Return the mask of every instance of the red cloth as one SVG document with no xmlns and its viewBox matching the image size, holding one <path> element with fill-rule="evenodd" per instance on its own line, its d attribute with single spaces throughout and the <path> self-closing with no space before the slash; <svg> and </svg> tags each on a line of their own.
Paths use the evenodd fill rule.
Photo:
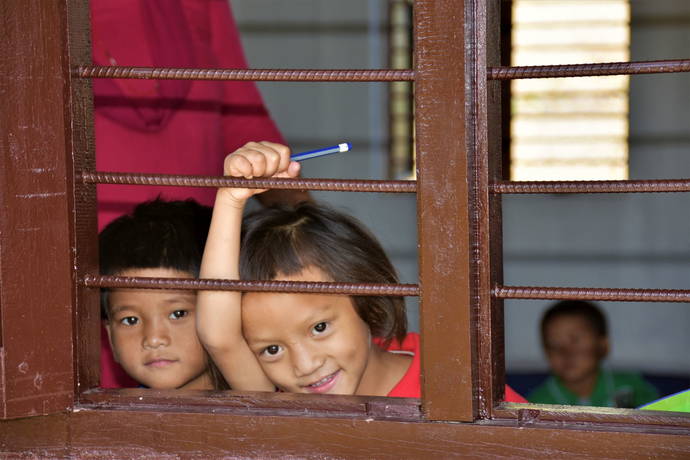
<svg viewBox="0 0 690 460">
<path fill-rule="evenodd" d="M 266 110 L 262 99 L 254 82 L 181 81 L 171 80 L 121 80 L 94 79 L 96 150 L 96 169 L 104 171 L 207 175 L 222 175 L 223 156 L 251 140 L 267 140 L 286 143 Z M 237 29 L 227 0 L 91 0 L 94 63 L 100 65 L 220 68 L 247 68 Z M 208 188 L 188 188 L 98 185 L 99 229 L 116 217 L 132 209 L 138 203 L 164 193 L 166 198 L 178 199 L 192 197 L 204 204 L 212 205 L 216 190 Z"/>
<path fill-rule="evenodd" d="M 504 401 L 508 402 L 519 403 L 527 403 L 528 401 L 514 390 L 510 387 L 507 385 L 505 385 L 505 392 Z"/>
<path fill-rule="evenodd" d="M 386 351 L 405 352 L 413 354 L 412 362 L 404 376 L 387 395 L 390 397 L 402 397 L 421 398 L 421 388 L 420 377 L 421 373 L 420 362 L 420 337 L 418 333 L 411 332 L 407 334 L 402 343 L 396 340 L 392 340 Z M 383 341 L 378 338 L 373 338 L 375 344 L 381 345 Z"/>
<path fill-rule="evenodd" d="M 393 389 L 389 392 L 387 396 L 394 397 L 406 397 L 421 398 L 420 376 L 421 372 L 420 363 L 420 336 L 416 333 L 408 333 L 401 344 L 397 340 L 393 340 L 386 350 L 389 351 L 403 351 L 413 354 L 413 360 L 404 376 Z M 505 396 L 504 400 L 510 402 L 519 402 L 526 403 L 527 401 L 510 387 L 505 384 Z M 382 339 L 374 338 L 374 342 L 378 345 L 382 344 Z"/>
<path fill-rule="evenodd" d="M 96 168 L 100 171 L 208 175 L 221 175 L 224 156 L 249 141 L 262 140 L 286 143 L 266 110 L 262 99 L 254 82 L 227 82 L 160 80 L 94 79 L 96 154 Z M 227 0 L 91 0 L 93 59 L 96 65 L 220 68 L 247 68 L 238 32 Z M 194 198 L 204 204 L 213 205 L 215 189 L 163 187 L 99 185 L 97 189 L 99 231 L 114 218 L 131 210 L 136 204 L 162 195 L 168 199 Z M 105 387 L 136 386 L 113 361 L 105 339 L 101 359 L 101 385 Z"/>
</svg>

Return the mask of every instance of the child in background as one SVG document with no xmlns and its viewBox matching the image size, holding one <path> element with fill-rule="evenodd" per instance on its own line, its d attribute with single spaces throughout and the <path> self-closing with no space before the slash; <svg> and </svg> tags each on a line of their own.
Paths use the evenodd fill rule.
<svg viewBox="0 0 690 460">
<path fill-rule="evenodd" d="M 235 389 L 274 391 L 275 387 L 287 392 L 412 397 L 420 397 L 419 334 L 406 332 L 406 316 L 403 298 L 390 296 L 357 296 L 292 293 L 248 292 L 241 298 L 238 292 L 218 291 L 199 293 L 197 324 L 200 338 L 225 377 Z M 258 211 L 246 218 L 240 249 L 240 230 L 244 202 L 259 190 L 225 188 L 218 191 L 213 218 L 202 265 L 201 276 L 207 278 L 363 283 L 398 283 L 397 275 L 382 247 L 366 229 L 352 218 L 319 204 L 303 203 L 292 208 L 276 207 Z M 297 177 L 299 164 L 290 160 L 288 147 L 279 144 L 262 142 L 248 144 L 225 159 L 225 174 L 237 177 Z"/>
<path fill-rule="evenodd" d="M 612 372 L 601 367 L 601 362 L 609 352 L 608 330 L 606 318 L 600 309 L 591 302 L 573 300 L 559 302 L 550 307 L 543 316 L 541 323 L 542 342 L 551 369 L 552 375 L 528 396 L 529 401 L 535 403 L 570 405 L 582 405 L 608 407 L 633 408 L 658 398 L 657 390 L 635 373 Z"/>
<path fill-rule="evenodd" d="M 222 376 L 209 359 L 198 339 L 195 327 L 196 292 L 187 290 L 112 289 L 103 289 L 101 296 L 102 315 L 115 359 L 131 377 L 145 387 L 160 389 L 229 389 Z M 130 277 L 197 278 L 212 210 L 191 200 L 166 202 L 159 199 L 138 205 L 131 214 L 122 216 L 110 223 L 99 235 L 100 274 Z"/>
</svg>

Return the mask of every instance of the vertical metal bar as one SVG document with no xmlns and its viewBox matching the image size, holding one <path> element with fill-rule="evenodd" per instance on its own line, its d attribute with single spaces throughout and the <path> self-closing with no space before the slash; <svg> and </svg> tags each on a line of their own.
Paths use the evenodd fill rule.
<svg viewBox="0 0 690 460">
<path fill-rule="evenodd" d="M 73 128 L 66 132 L 68 144 L 67 146 L 68 176 L 73 186 L 70 200 L 72 223 L 72 242 L 76 252 L 74 256 L 74 265 L 76 269 L 76 280 L 81 279 L 87 274 L 98 273 L 97 211 L 96 206 L 96 185 L 75 179 L 82 171 L 95 171 L 95 151 L 93 117 L 93 101 L 91 80 L 78 78 L 66 72 L 65 76 L 69 92 L 67 126 Z M 100 371 L 100 324 L 99 291 L 79 285 L 76 288 L 75 303 L 75 362 L 77 394 L 99 385 Z M 88 0 L 68 0 L 69 38 L 68 48 L 70 67 L 91 64 L 90 16 Z"/>
<path fill-rule="evenodd" d="M 417 0 L 414 5 L 415 25 L 416 115 L 418 186 L 419 263 L 421 292 L 422 376 L 423 411 L 428 419 L 470 421 L 476 418 L 477 411 L 473 391 L 473 378 L 476 358 L 474 338 L 471 332 L 471 298 L 469 197 L 468 180 L 468 151 L 474 150 L 473 141 L 468 135 L 474 132 L 473 119 L 466 116 L 474 109 L 472 86 L 475 79 L 472 68 L 466 67 L 465 50 L 473 47 L 471 34 L 466 33 L 472 19 L 467 17 L 466 8 L 471 9 L 473 1 L 455 0 L 451 1 Z"/>
<path fill-rule="evenodd" d="M 72 344 L 73 320 L 72 312 L 73 286 L 69 212 L 70 183 L 66 179 L 66 133 L 70 128 L 66 112 L 64 75 L 70 73 L 66 50 L 67 32 L 66 1 L 27 0 L 19 2 L 3 2 L 0 18 L 3 40 L 0 55 L 2 66 L 0 114 L 2 138 L 0 164 L 0 305 L 2 346 L 0 353 L 0 418 L 11 418 L 62 412 L 71 407 L 74 400 L 74 384 Z"/>
</svg>

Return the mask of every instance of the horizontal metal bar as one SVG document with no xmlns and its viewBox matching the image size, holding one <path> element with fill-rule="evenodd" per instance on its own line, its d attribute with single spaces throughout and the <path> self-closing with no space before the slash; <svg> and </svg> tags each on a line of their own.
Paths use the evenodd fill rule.
<svg viewBox="0 0 690 460">
<path fill-rule="evenodd" d="M 233 187 L 256 188 L 312 190 L 329 191 L 362 192 L 400 193 L 415 193 L 417 189 L 417 181 L 395 180 L 361 180 L 268 178 L 243 179 L 229 177 L 153 174 L 146 174 L 107 172 L 83 172 L 78 175 L 84 183 L 136 185 L 179 186 L 190 187 Z"/>
<path fill-rule="evenodd" d="M 419 296 L 419 287 L 415 284 L 393 284 L 326 282 L 265 281 L 210 279 L 159 278 L 107 276 L 86 275 L 79 283 L 85 287 L 98 288 L 166 289 L 263 292 L 310 293 L 351 295 L 360 296 Z"/>
<path fill-rule="evenodd" d="M 580 64 L 567 64 L 536 66 L 492 67 L 488 68 L 488 80 L 508 80 L 515 79 L 548 78 L 580 77 L 591 76 L 622 75 L 664 73 L 685 72 L 690 71 L 690 58 L 681 60 L 670 60 L 627 62 L 596 63 Z"/>
<path fill-rule="evenodd" d="M 298 82 L 329 81 L 371 82 L 404 81 L 414 81 L 416 73 L 411 69 L 200 69 L 178 68 L 128 67 L 116 66 L 76 66 L 72 72 L 73 77 L 82 78 L 151 79 L 204 80 L 217 80 L 236 81 L 240 80 L 261 81 L 294 81 Z M 619 62 L 579 64 L 564 64 L 540 66 L 513 66 L 489 67 L 487 73 L 488 80 L 502 80 L 540 78 L 554 78 L 665 73 L 686 72 L 690 71 L 690 60 L 667 60 L 659 61 Z"/>
<path fill-rule="evenodd" d="M 498 194 L 523 194 L 572 193 L 648 193 L 671 192 L 690 192 L 690 179 L 671 179 L 669 180 L 631 180 L 609 181 L 501 181 L 490 184 L 490 192 Z"/>
<path fill-rule="evenodd" d="M 537 299 L 560 300 L 588 300 L 611 301 L 642 302 L 690 302 L 690 290 L 660 289 L 629 289 L 607 288 L 561 287 L 508 286 L 496 286 L 492 291 L 492 297 L 503 299 Z"/>
<path fill-rule="evenodd" d="M 416 71 L 409 69 L 266 69 L 211 69 L 165 68 L 108 66 L 78 66 L 73 68 L 72 77 L 83 78 L 143 79 L 208 80 L 214 80 L 237 81 L 241 80 L 256 81 L 283 81 L 306 82 L 322 81 L 367 82 L 414 81 Z"/>
</svg>

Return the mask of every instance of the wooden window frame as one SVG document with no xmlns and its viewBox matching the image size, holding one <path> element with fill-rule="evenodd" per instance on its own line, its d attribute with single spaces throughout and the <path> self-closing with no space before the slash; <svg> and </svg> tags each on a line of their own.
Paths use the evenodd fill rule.
<svg viewBox="0 0 690 460">
<path fill-rule="evenodd" d="M 501 193 L 514 191 L 515 184 L 501 182 L 500 79 L 512 70 L 498 67 L 499 26 L 500 0 L 415 1 L 415 104 L 417 143 L 420 296 L 423 376 L 421 401 L 412 399 L 347 396 L 322 397 L 309 395 L 97 389 L 99 337 L 98 292 L 85 281 L 97 273 L 95 183 L 84 178 L 95 169 L 90 79 L 81 78 L 77 69 L 91 67 L 87 0 L 29 1 L 3 4 L 3 26 L 8 38 L 3 51 L 3 153 L 0 174 L 0 200 L 6 213 L 0 221 L 0 411 L 0 452 L 59 455 L 172 454 L 180 455 L 297 456 L 376 457 L 386 455 L 422 458 L 431 454 L 536 456 L 541 455 L 605 456 L 614 451 L 623 458 L 650 452 L 670 458 L 690 453 L 690 419 L 662 413 L 499 403 L 503 393 L 502 299 L 523 295 L 548 295 L 542 287 L 526 293 L 502 285 L 500 218 Z M 312 72 L 324 79 L 351 78 L 356 72 Z M 238 72 L 235 78 L 261 78 L 262 73 Z M 676 293 L 684 302 L 688 293 Z"/>
</svg>

